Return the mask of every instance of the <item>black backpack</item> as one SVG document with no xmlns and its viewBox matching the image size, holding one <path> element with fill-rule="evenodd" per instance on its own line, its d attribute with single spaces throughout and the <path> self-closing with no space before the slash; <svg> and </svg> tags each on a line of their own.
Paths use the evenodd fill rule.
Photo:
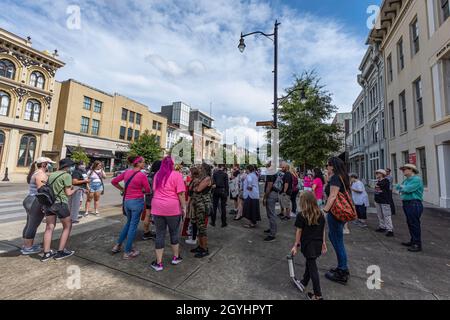
<svg viewBox="0 0 450 320">
<path fill-rule="evenodd" d="M 59 178 L 65 174 L 69 173 L 65 172 L 56 177 L 52 182 L 52 183 L 48 183 L 48 181 L 41 187 L 37 190 L 36 198 L 37 198 L 40 204 L 47 207 L 51 207 L 56 201 L 56 200 L 64 189 L 64 187 L 56 196 L 55 194 L 52 187 L 53 184 Z"/>
</svg>

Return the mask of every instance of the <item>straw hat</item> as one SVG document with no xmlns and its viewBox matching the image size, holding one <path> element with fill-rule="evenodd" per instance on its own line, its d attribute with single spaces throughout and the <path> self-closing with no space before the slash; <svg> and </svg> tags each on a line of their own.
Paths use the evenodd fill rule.
<svg viewBox="0 0 450 320">
<path fill-rule="evenodd" d="M 378 173 L 379 173 L 385 176 L 387 175 L 387 172 L 383 169 L 379 169 L 375 172 Z"/>
<path fill-rule="evenodd" d="M 406 164 L 401 167 L 400 166 L 400 170 L 411 169 L 414 173 L 418 174 L 419 172 L 419 171 L 415 165 L 411 164 Z"/>
</svg>

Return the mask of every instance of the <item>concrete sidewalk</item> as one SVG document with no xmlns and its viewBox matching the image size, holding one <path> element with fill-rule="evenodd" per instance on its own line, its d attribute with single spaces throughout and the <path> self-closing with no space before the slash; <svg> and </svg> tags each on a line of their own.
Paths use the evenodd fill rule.
<svg viewBox="0 0 450 320">
<path fill-rule="evenodd" d="M 134 261 L 122 261 L 121 255 L 111 256 L 110 251 L 121 228 L 123 219 L 119 208 L 111 207 L 102 217 L 89 219 L 74 227 L 70 248 L 77 251 L 75 256 L 66 260 L 41 263 L 38 256 L 24 257 L 19 254 L 21 224 L 0 225 L 0 249 L 4 251 L 0 256 L 0 299 L 237 299 L 242 300 L 265 299 L 269 300 L 304 299 L 304 295 L 299 293 L 290 282 L 286 259 L 294 240 L 294 221 L 279 221 L 279 234 L 275 243 L 263 243 L 264 231 L 267 227 L 267 218 L 262 207 L 263 220 L 257 229 L 250 230 L 243 228 L 243 221 L 235 222 L 229 214 L 229 228 L 208 227 L 211 256 L 201 260 L 195 259 L 189 251 L 193 246 L 182 244 L 183 263 L 177 266 L 170 266 L 171 250 L 166 250 L 164 261 L 166 269 L 158 274 L 148 267 L 154 256 L 154 243 L 137 240 L 136 246 L 143 254 Z M 426 208 L 423 217 L 423 231 L 424 251 L 420 253 L 410 253 L 399 243 L 409 239 L 404 215 L 399 207 L 394 218 L 395 238 L 388 238 L 373 231 L 377 226 L 374 210 L 370 210 L 368 223 L 370 228 L 365 230 L 351 225 L 351 234 L 345 237 L 349 260 L 351 278 L 347 287 L 327 281 L 323 276 L 327 269 L 335 267 L 336 259 L 330 243 L 328 253 L 319 259 L 323 294 L 326 299 L 450 299 L 450 213 Z M 381 271 L 382 289 L 370 290 L 367 286 L 367 268 L 373 265 L 379 266 Z M 72 268 L 79 268 L 81 276 L 81 289 L 73 289 Z M 296 260 L 299 278 L 304 270 L 304 259 L 299 256 Z M 39 234 L 36 239 L 41 240 L 43 235 Z"/>
</svg>

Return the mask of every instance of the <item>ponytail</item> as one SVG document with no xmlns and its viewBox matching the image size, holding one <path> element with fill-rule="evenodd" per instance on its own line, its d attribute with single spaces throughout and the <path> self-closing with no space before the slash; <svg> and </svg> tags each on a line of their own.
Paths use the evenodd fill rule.
<svg viewBox="0 0 450 320">
<path fill-rule="evenodd" d="M 30 169 L 30 170 L 27 176 L 27 183 L 29 184 L 31 183 L 31 179 L 33 175 L 37 170 L 36 161 L 35 161 L 31 164 Z"/>
</svg>

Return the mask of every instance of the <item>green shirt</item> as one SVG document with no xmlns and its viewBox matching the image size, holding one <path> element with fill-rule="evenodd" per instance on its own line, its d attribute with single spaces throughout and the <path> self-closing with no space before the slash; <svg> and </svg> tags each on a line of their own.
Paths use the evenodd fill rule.
<svg viewBox="0 0 450 320">
<path fill-rule="evenodd" d="M 64 171 L 57 171 L 53 173 L 49 176 L 49 178 L 48 183 L 51 184 L 54 193 L 56 197 L 56 202 L 59 203 L 68 203 L 68 198 L 65 192 L 65 188 L 70 188 L 72 185 L 72 178 L 70 174 L 68 172 Z"/>
<path fill-rule="evenodd" d="M 422 178 L 416 175 L 414 175 L 404 180 L 402 184 L 401 185 L 397 185 L 396 189 L 400 192 L 401 199 L 406 201 L 413 200 L 418 200 L 423 201 L 423 194 L 424 188 Z"/>
</svg>

